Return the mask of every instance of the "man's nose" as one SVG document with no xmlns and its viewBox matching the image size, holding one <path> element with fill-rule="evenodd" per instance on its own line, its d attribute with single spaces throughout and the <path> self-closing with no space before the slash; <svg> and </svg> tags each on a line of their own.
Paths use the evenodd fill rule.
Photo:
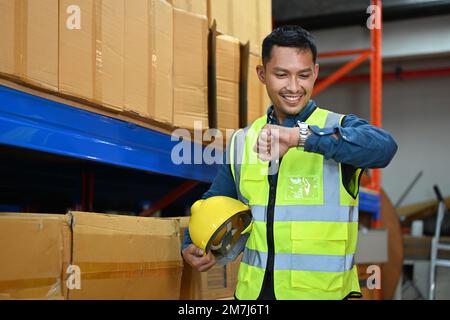
<svg viewBox="0 0 450 320">
<path fill-rule="evenodd" d="M 289 92 L 294 93 L 295 93 L 299 92 L 301 87 L 298 81 L 297 77 L 289 77 L 288 83 L 286 88 Z"/>
</svg>

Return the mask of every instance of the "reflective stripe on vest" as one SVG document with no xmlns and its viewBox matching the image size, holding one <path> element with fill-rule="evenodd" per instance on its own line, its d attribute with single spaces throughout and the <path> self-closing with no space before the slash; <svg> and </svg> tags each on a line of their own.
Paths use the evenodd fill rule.
<svg viewBox="0 0 450 320">
<path fill-rule="evenodd" d="M 242 160 L 243 156 L 243 152 L 245 144 L 245 138 L 250 127 L 249 126 L 245 128 L 237 131 L 235 135 L 235 138 L 233 142 L 233 157 L 234 161 L 233 162 L 235 182 L 236 189 L 239 200 L 247 205 L 250 202 L 240 193 L 240 179 Z"/>
<path fill-rule="evenodd" d="M 277 270 L 289 270 L 308 271 L 331 272 L 344 272 L 352 269 L 354 265 L 354 254 L 348 254 L 344 256 L 334 255 L 299 254 L 294 254 L 276 253 L 274 269 Z M 246 248 L 241 261 L 252 266 L 264 269 L 267 263 L 268 254 L 266 253 Z"/>
<path fill-rule="evenodd" d="M 309 205 L 292 205 L 288 206 L 278 205 L 275 208 L 275 214 L 274 221 L 278 222 L 297 221 L 310 221 L 333 222 L 358 222 L 358 206 L 347 206 L 325 205 L 321 206 Z M 258 206 L 256 205 L 251 207 L 252 214 L 255 221 L 265 222 L 266 220 L 267 206 Z"/>
</svg>

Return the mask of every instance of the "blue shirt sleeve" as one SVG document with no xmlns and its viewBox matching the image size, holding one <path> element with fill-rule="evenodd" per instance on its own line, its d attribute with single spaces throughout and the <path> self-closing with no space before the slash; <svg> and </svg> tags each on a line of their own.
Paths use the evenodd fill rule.
<svg viewBox="0 0 450 320">
<path fill-rule="evenodd" d="M 223 163 L 218 165 L 218 171 L 216 176 L 213 182 L 208 191 L 203 194 L 202 199 L 206 199 L 215 196 L 225 196 L 237 199 L 237 193 L 229 162 L 227 164 L 227 153 L 229 149 L 228 147 L 227 150 L 223 155 Z M 188 228 L 187 228 L 185 232 L 184 240 L 182 246 L 182 251 L 192 243 Z"/>
<path fill-rule="evenodd" d="M 392 136 L 387 131 L 369 124 L 366 120 L 360 118 L 353 114 L 349 114 L 344 118 L 341 126 L 326 128 L 320 128 L 316 126 L 311 126 L 310 128 L 313 134 L 309 136 L 305 144 L 305 151 L 318 153 L 323 155 L 327 159 L 333 159 L 338 162 L 350 165 L 354 167 L 363 169 L 372 168 L 384 168 L 389 164 L 397 151 L 398 147 Z M 341 137 L 337 140 L 331 135 L 338 132 Z"/>
<path fill-rule="evenodd" d="M 191 243 L 192 245 L 192 239 L 190 238 L 189 229 L 190 228 L 186 228 L 183 241 L 181 248 L 183 250 L 187 248 Z"/>
<path fill-rule="evenodd" d="M 213 182 L 208 191 L 203 194 L 202 199 L 206 199 L 213 196 L 225 196 L 237 199 L 237 193 L 234 180 L 232 175 L 231 168 L 229 163 L 227 164 L 224 160 L 224 163 L 218 165 L 218 171 L 216 176 Z"/>
</svg>

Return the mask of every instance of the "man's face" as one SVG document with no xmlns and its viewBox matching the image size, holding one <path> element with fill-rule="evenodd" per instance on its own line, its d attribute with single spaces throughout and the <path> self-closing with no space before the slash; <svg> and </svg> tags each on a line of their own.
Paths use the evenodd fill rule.
<svg viewBox="0 0 450 320">
<path fill-rule="evenodd" d="M 296 48 L 273 46 L 270 59 L 265 66 L 257 66 L 258 77 L 266 86 L 268 94 L 273 104 L 278 117 L 284 118 L 289 115 L 296 115 L 305 107 L 310 99 L 316 79 L 317 79 L 319 68 L 318 64 L 314 64 L 313 57 L 311 50 L 303 50 Z"/>
</svg>

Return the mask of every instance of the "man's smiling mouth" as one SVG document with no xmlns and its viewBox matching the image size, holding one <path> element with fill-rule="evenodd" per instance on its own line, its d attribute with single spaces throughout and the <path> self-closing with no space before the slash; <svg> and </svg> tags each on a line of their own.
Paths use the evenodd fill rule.
<svg viewBox="0 0 450 320">
<path fill-rule="evenodd" d="M 283 99 L 284 100 L 290 104 L 294 104 L 300 102 L 303 96 L 303 95 L 298 94 L 296 95 L 290 95 L 284 94 L 286 95 L 280 95 Z"/>
</svg>

